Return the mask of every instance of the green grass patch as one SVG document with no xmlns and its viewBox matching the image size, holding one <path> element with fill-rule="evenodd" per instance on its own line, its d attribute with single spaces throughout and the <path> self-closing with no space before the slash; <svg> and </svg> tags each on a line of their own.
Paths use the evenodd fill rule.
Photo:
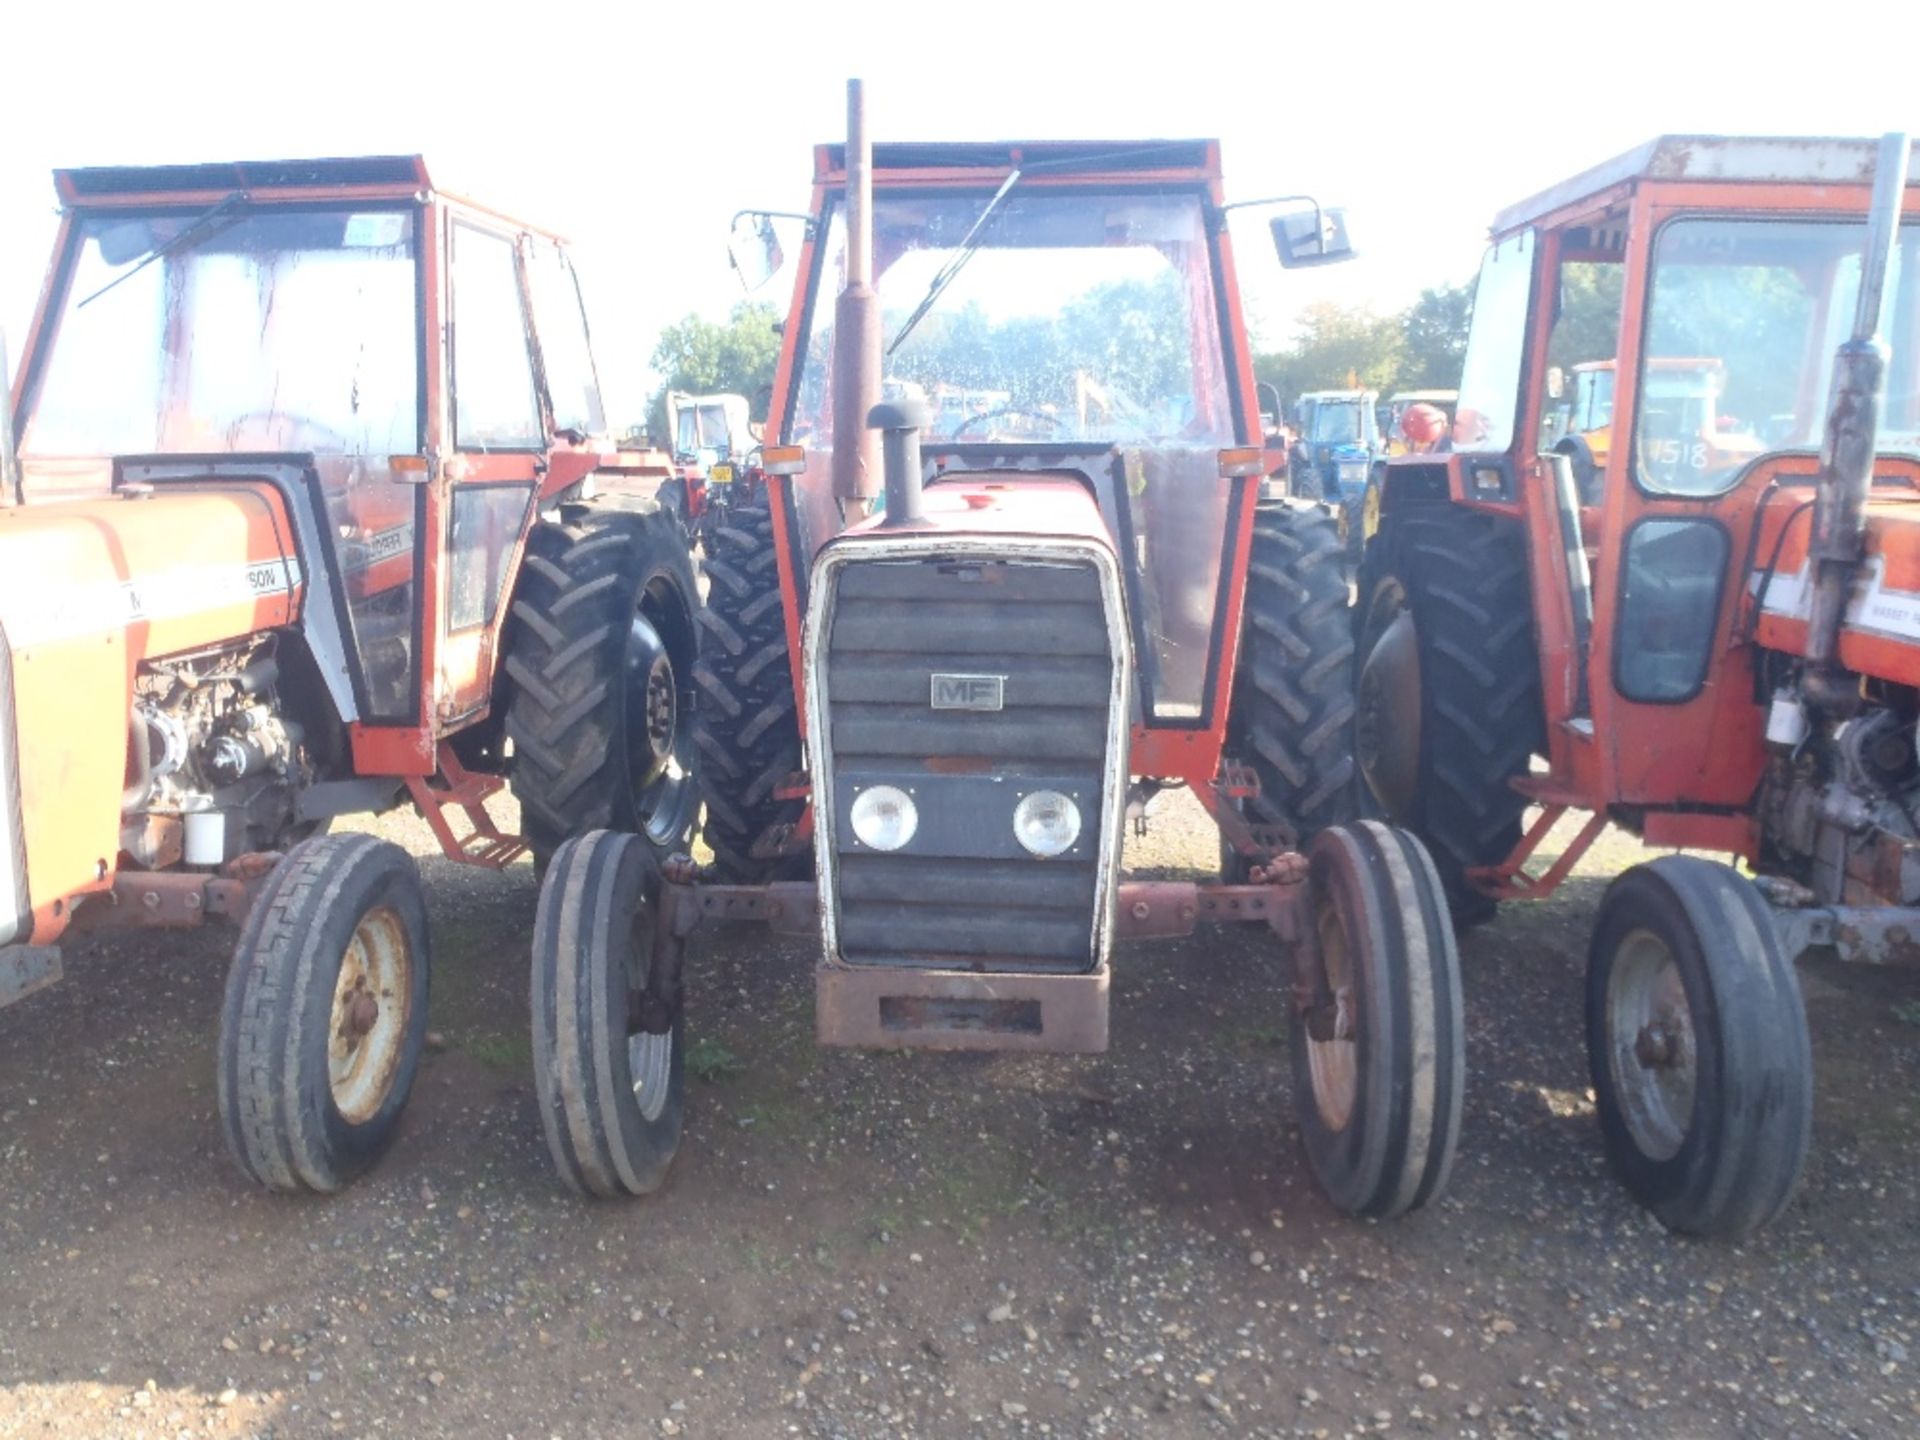
<svg viewBox="0 0 1920 1440">
<path fill-rule="evenodd" d="M 745 1068 L 744 1062 L 722 1043 L 709 1036 L 700 1036 L 686 1047 L 685 1065 L 688 1071 L 704 1083 L 717 1084 L 741 1074 Z"/>
</svg>

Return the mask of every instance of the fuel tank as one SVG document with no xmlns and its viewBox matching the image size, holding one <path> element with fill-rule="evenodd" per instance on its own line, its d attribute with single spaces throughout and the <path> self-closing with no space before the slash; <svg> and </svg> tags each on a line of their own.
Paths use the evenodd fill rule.
<svg viewBox="0 0 1920 1440">
<path fill-rule="evenodd" d="M 295 622 L 303 592 L 303 577 L 288 516 L 277 493 L 265 484 L 129 487 L 118 497 L 0 509 L 0 817 L 0 883 L 0 944 L 49 943 L 67 926 L 75 900 L 110 886 L 117 859 L 135 671 L 141 662 L 198 650 Z"/>
<path fill-rule="evenodd" d="M 1867 507 L 1865 558 L 1857 574 L 1845 614 L 1839 648 L 1840 662 L 1852 672 L 1909 686 L 1920 686 L 1920 494 L 1888 488 L 1878 491 Z M 1812 602 L 1807 554 L 1811 509 L 1775 500 L 1763 515 L 1748 592 L 1759 609 L 1753 634 L 1762 647 L 1794 655 L 1804 654 Z"/>
</svg>

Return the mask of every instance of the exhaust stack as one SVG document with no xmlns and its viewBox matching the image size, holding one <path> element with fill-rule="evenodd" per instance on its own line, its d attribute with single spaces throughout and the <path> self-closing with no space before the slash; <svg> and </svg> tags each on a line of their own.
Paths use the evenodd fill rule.
<svg viewBox="0 0 1920 1440">
<path fill-rule="evenodd" d="M 876 405 L 867 417 L 869 425 L 883 434 L 885 499 L 884 525 L 890 527 L 914 525 L 924 521 L 921 433 L 931 422 L 931 412 L 926 403 L 910 398 Z"/>
<path fill-rule="evenodd" d="M 872 156 L 862 80 L 848 80 L 848 136 L 846 150 L 846 283 L 836 305 L 833 369 L 833 415 L 832 492 L 852 518 L 863 517 L 883 485 L 876 433 L 868 427 L 868 416 L 880 399 L 881 321 L 878 299 L 872 285 Z"/>
<path fill-rule="evenodd" d="M 1839 636 L 1853 580 L 1863 553 L 1865 504 L 1871 488 L 1879 414 L 1889 353 L 1876 332 L 1906 186 L 1910 142 L 1904 133 L 1888 133 L 1880 141 L 1853 332 L 1837 351 L 1812 518 L 1809 557 L 1814 573 L 1805 667 L 1800 681 L 1803 698 L 1814 711 L 1839 719 L 1851 714 L 1859 704 L 1858 680 L 1838 661 Z"/>
</svg>

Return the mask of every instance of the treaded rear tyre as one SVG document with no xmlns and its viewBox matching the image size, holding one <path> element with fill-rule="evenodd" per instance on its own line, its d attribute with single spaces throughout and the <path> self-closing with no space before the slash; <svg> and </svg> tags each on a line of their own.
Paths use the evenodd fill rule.
<svg viewBox="0 0 1920 1440">
<path fill-rule="evenodd" d="M 724 882 L 757 884 L 811 874 L 808 854 L 758 859 L 751 853 L 757 840 L 774 828 L 798 823 L 806 802 L 776 798 L 777 786 L 802 769 L 800 737 L 768 499 L 763 492 L 732 507 L 713 534 L 705 565 L 709 581 L 701 659 L 693 675 L 702 695 L 694 726 L 706 809 L 703 835 L 713 854 L 716 877 Z"/>
<path fill-rule="evenodd" d="M 648 983 L 649 945 L 662 876 L 649 848 L 635 836 L 597 831 L 568 840 L 554 855 L 540 890 L 532 952 L 531 1003 L 536 1087 L 543 1128 L 556 1168 L 570 1189 L 600 1198 L 651 1193 L 663 1183 L 681 1139 L 684 1113 L 684 1011 L 675 1009 L 669 1030 L 652 1036 L 637 1028 L 633 995 Z"/>
<path fill-rule="evenodd" d="M 1591 946 L 1586 991 L 1589 1060 L 1603 1140 L 1613 1169 L 1636 1199 L 1670 1229 L 1702 1237 L 1738 1239 L 1754 1232 L 1788 1205 L 1811 1145 L 1812 1060 L 1803 1002 L 1792 962 L 1783 952 L 1768 907 L 1750 882 L 1725 865 L 1692 856 L 1670 855 L 1631 868 L 1613 881 L 1601 902 Z"/>
<path fill-rule="evenodd" d="M 1319 829 L 1351 819 L 1355 813 L 1352 666 L 1353 645 L 1344 554 L 1335 517 L 1320 504 L 1270 499 L 1257 507 L 1242 625 L 1242 639 L 1227 732 L 1227 756 L 1251 767 L 1260 780 L 1260 794 L 1244 802 L 1244 817 L 1276 850 L 1301 849 Z M 1229 881 L 1244 880 L 1249 863 L 1222 842 L 1222 870 Z"/>
<path fill-rule="evenodd" d="M 1533 632 L 1530 581 L 1523 538 L 1515 522 L 1449 505 L 1432 505 L 1389 516 L 1363 556 L 1359 585 L 1359 698 L 1355 737 L 1364 804 L 1417 834 L 1431 851 L 1457 924 L 1468 926 L 1491 917 L 1496 903 L 1467 882 L 1467 870 L 1504 861 L 1519 841 L 1526 801 L 1509 782 L 1528 772 L 1532 754 L 1544 744 L 1538 658 Z M 1414 673 L 1392 676 L 1374 662 L 1388 631 L 1402 615 L 1409 616 Z M 1417 709 L 1403 692 L 1417 683 Z"/>
<path fill-rule="evenodd" d="M 660 859 L 686 849 L 699 808 L 697 751 L 692 739 L 700 599 L 684 534 L 669 511 L 600 511 L 581 523 L 536 525 L 529 537 L 506 639 L 505 670 L 511 684 L 505 728 L 515 747 L 509 778 L 521 807 L 523 832 L 542 868 L 566 838 L 599 827 L 640 834 Z"/>
<path fill-rule="evenodd" d="M 1460 1131 L 1464 1085 L 1464 1023 L 1458 956 L 1439 878 L 1417 838 L 1370 820 L 1322 831 L 1309 850 L 1312 917 L 1321 969 L 1316 977 L 1315 1016 L 1291 1007 L 1290 1041 L 1296 1110 L 1311 1169 L 1330 1201 L 1347 1214 L 1386 1219 L 1422 1207 L 1445 1191 Z"/>
<path fill-rule="evenodd" d="M 313 837 L 292 847 L 269 876 L 247 915 L 230 965 L 221 1017 L 216 1087 L 219 1111 L 230 1152 L 246 1175 L 272 1190 L 335 1193 L 371 1163 L 392 1139 L 418 1068 L 426 1032 L 430 958 L 427 918 L 418 871 L 407 852 L 363 833 Z"/>
</svg>

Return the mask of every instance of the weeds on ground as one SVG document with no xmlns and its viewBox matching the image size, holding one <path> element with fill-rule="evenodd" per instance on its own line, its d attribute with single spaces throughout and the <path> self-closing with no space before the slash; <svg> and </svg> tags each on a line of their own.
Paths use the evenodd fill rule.
<svg viewBox="0 0 1920 1440">
<path fill-rule="evenodd" d="M 722 1043 L 707 1035 L 696 1039 L 687 1046 L 685 1060 L 686 1069 L 704 1083 L 721 1083 L 743 1072 L 745 1068 L 744 1062 Z"/>
</svg>

